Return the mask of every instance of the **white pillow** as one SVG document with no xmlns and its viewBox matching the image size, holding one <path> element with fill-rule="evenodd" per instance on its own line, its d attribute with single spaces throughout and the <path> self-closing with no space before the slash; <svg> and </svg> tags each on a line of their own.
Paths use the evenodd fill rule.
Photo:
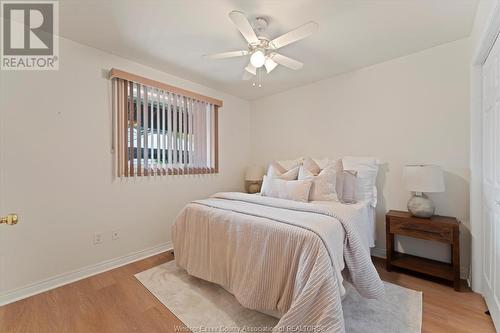
<svg viewBox="0 0 500 333">
<path fill-rule="evenodd" d="M 357 175 L 357 171 L 351 170 L 343 170 L 343 174 L 342 178 L 343 184 L 343 190 L 341 196 L 341 201 L 344 203 L 355 203 L 357 202 L 356 197 L 356 187 Z"/>
<path fill-rule="evenodd" d="M 378 171 L 378 160 L 372 157 L 344 157 L 342 161 L 345 170 L 353 170 L 357 172 L 356 185 L 356 201 L 368 200 L 372 207 L 376 207 L 377 201 L 376 179 Z"/>
<path fill-rule="evenodd" d="M 336 190 L 336 179 L 337 173 L 334 165 L 327 166 L 325 169 L 321 170 L 319 174 L 315 175 L 303 165 L 300 168 L 298 178 L 300 180 L 311 180 L 312 183 L 309 195 L 309 201 L 338 201 L 338 196 Z"/>
<path fill-rule="evenodd" d="M 289 181 L 281 179 L 272 178 L 267 176 L 264 176 L 262 185 L 261 194 L 263 196 L 273 197 L 278 198 L 297 201 L 306 202 L 308 201 L 310 189 L 311 189 L 312 181 L 310 180 L 295 180 Z"/>
</svg>

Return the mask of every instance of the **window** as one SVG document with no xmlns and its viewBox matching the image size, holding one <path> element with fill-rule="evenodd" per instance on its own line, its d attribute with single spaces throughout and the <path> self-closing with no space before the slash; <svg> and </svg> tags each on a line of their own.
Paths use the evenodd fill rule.
<svg viewBox="0 0 500 333">
<path fill-rule="evenodd" d="M 115 144 L 117 175 L 121 177 L 162 175 L 189 174 L 203 174 L 218 173 L 218 108 L 222 106 L 222 101 L 218 100 L 121 71 L 112 68 L 110 75 L 113 82 L 113 109 L 115 130 L 114 139 Z"/>
</svg>

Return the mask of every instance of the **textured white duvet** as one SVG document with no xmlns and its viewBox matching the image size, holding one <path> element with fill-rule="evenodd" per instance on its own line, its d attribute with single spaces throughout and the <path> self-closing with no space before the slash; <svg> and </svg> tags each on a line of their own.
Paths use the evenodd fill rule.
<svg viewBox="0 0 500 333">
<path fill-rule="evenodd" d="M 340 205 L 334 208 L 328 205 L 304 203 L 240 193 L 220 193 L 208 199 L 196 201 L 187 205 L 179 215 L 172 228 L 172 235 L 177 264 L 190 274 L 218 284 L 233 294 L 243 306 L 270 313 L 277 313 L 282 317 L 274 331 L 289 331 L 306 330 L 312 327 L 318 330 L 330 332 L 344 332 L 344 326 L 341 301 L 343 291 L 341 271 L 345 265 L 349 272 L 350 280 L 364 297 L 375 298 L 384 293 L 383 285 L 371 261 L 366 243 L 361 238 L 357 221 L 361 216 L 359 211 L 347 205 Z"/>
</svg>

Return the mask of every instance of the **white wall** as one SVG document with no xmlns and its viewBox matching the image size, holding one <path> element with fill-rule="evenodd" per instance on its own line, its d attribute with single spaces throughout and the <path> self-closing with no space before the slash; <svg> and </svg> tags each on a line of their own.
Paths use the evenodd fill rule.
<svg viewBox="0 0 500 333">
<path fill-rule="evenodd" d="M 231 96 L 65 39 L 60 39 L 60 71 L 1 72 L 0 90 L 1 110 L 1 213 L 18 212 L 20 223 L 14 227 L 2 227 L 0 234 L 1 253 L 0 262 L 0 294 L 73 270 L 162 244 L 170 242 L 170 227 L 176 215 L 189 200 L 201 198 L 218 191 L 243 189 L 243 173 L 249 159 L 250 103 Z M 223 100 L 224 105 L 220 112 L 220 174 L 212 176 L 175 176 L 164 179 L 116 180 L 112 177 L 110 82 L 107 78 L 107 72 L 112 66 Z M 104 232 L 104 244 L 95 246 L 92 242 L 94 232 Z M 111 241 L 112 230 L 120 230 L 120 240 Z"/>
<path fill-rule="evenodd" d="M 385 212 L 391 209 L 405 209 L 410 193 L 405 190 L 401 180 L 403 166 L 408 163 L 430 163 L 442 165 L 445 170 L 445 180 L 447 189 L 445 193 L 431 195 L 436 204 L 438 214 L 458 217 L 466 227 L 463 233 L 462 254 L 462 264 L 467 267 L 470 245 L 468 241 L 469 194 L 469 41 L 464 39 L 406 56 L 254 101 L 252 105 L 252 160 L 263 165 L 274 159 L 314 156 L 342 157 L 346 155 L 375 156 L 384 161 L 378 177 L 379 201 L 377 209 L 377 253 L 382 253 L 385 248 Z M 407 239 L 400 244 L 406 252 L 424 255 L 441 260 L 449 260 L 450 256 L 445 245 Z"/>
</svg>

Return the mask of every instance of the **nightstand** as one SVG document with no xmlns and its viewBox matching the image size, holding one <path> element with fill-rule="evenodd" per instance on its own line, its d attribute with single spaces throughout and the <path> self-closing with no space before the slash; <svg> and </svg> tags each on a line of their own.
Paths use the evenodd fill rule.
<svg viewBox="0 0 500 333">
<path fill-rule="evenodd" d="M 444 279 L 453 282 L 454 289 L 460 291 L 460 265 L 459 222 L 456 218 L 441 216 L 434 216 L 428 219 L 414 217 L 408 212 L 391 210 L 386 215 L 386 268 L 389 272 L 394 267 L 402 268 L 408 270 Z M 394 235 L 399 235 L 409 237 L 439 242 L 449 244 L 451 249 L 452 263 L 447 263 L 402 253 L 394 251 Z"/>
</svg>

